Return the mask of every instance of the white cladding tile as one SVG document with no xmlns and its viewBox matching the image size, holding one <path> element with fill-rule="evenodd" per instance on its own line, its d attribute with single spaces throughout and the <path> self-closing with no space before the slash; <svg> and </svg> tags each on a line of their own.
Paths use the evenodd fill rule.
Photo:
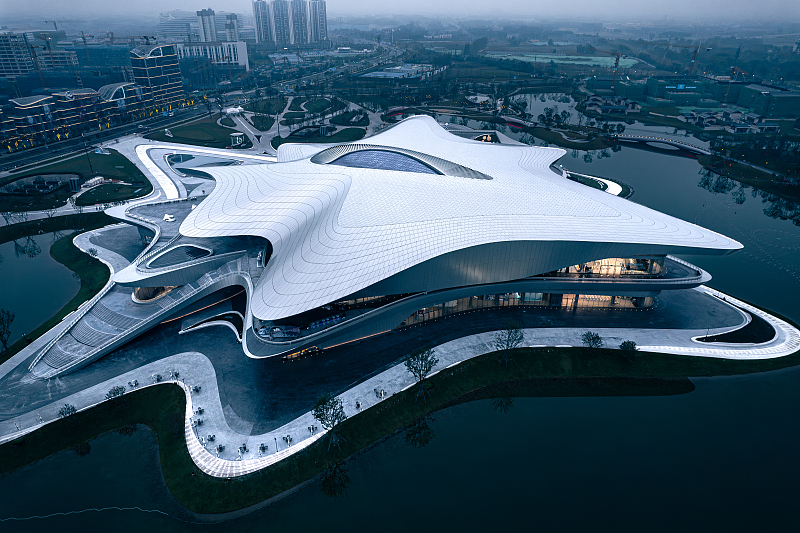
<svg viewBox="0 0 800 533">
<path fill-rule="evenodd" d="M 565 153 L 559 149 L 498 145 L 467 140 L 447 133 L 428 117 L 414 117 L 370 139 L 370 144 L 410 149 L 443 158 L 491 176 L 491 180 L 314 164 L 308 159 L 324 147 L 280 146 L 279 163 L 207 169 L 218 182 L 214 190 L 181 224 L 181 234 L 196 237 L 259 235 L 272 241 L 273 254 L 260 279 L 253 298 L 253 314 L 264 319 L 283 318 L 329 303 L 437 256 L 465 248 L 508 241 L 568 241 L 629 243 L 707 249 L 739 249 L 740 244 L 719 234 L 566 179 L 552 172 L 548 166 Z M 473 259 L 483 264 L 523 259 L 518 257 L 477 256 Z"/>
</svg>

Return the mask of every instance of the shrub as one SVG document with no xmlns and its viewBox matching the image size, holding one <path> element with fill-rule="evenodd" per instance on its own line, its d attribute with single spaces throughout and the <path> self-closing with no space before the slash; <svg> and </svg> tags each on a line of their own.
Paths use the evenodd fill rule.
<svg viewBox="0 0 800 533">
<path fill-rule="evenodd" d="M 599 348 L 603 346 L 603 342 L 599 334 L 591 331 L 586 331 L 581 337 L 582 342 L 586 347 L 591 348 Z"/>
</svg>

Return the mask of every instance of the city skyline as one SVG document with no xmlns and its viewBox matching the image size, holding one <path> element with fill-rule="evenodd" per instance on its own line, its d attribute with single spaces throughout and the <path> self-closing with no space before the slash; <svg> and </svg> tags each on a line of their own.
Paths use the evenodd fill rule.
<svg viewBox="0 0 800 533">
<path fill-rule="evenodd" d="M 769 0 L 757 3 L 740 0 L 723 1 L 717 0 L 700 4 L 686 0 L 681 0 L 655 8 L 630 0 L 615 2 L 613 6 L 601 5 L 585 0 L 569 0 L 551 6 L 543 5 L 533 9 L 530 4 L 521 0 L 511 0 L 499 6 L 475 0 L 466 0 L 457 4 L 412 0 L 396 5 L 382 6 L 363 0 L 338 0 L 329 6 L 329 15 L 369 16 L 399 15 L 452 16 L 464 19 L 480 16 L 490 19 L 543 20 L 564 20 L 565 13 L 569 13 L 570 19 L 599 21 L 640 19 L 648 21 L 683 20 L 696 22 L 774 20 L 774 13 L 781 13 L 784 20 L 800 16 L 800 4 L 787 0 Z M 101 13 L 107 18 L 106 3 L 95 0 L 62 2 L 51 0 L 44 0 L 34 5 L 24 4 L 12 4 L 4 7 L 7 16 L 40 16 L 47 20 L 56 16 L 64 18 L 96 18 Z M 253 13 L 250 0 L 218 1 L 172 0 L 167 4 L 153 0 L 144 0 L 133 4 L 120 4 L 114 6 L 116 16 L 146 15 L 155 16 L 160 12 L 178 9 L 192 11 L 208 8 L 221 11 Z"/>
</svg>

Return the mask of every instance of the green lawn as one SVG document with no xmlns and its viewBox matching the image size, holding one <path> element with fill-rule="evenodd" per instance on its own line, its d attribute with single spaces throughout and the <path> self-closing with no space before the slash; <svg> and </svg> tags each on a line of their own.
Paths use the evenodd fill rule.
<svg viewBox="0 0 800 533">
<path fill-rule="evenodd" d="M 141 197 L 150 193 L 153 189 L 152 185 L 148 180 L 143 184 L 130 185 L 116 184 L 105 184 L 97 186 L 80 195 L 76 200 L 77 205 L 88 206 L 103 203 L 108 203 Z"/>
<path fill-rule="evenodd" d="M 305 109 L 310 113 L 320 113 L 327 109 L 331 107 L 332 103 L 330 100 L 323 98 L 318 98 L 305 102 Z"/>
<path fill-rule="evenodd" d="M 360 111 L 351 111 L 333 117 L 330 119 L 330 123 L 345 126 L 365 126 L 369 125 L 369 116 L 362 116 L 358 121 L 354 122 L 349 121 L 358 115 L 362 115 Z"/>
<path fill-rule="evenodd" d="M 305 112 L 287 112 L 283 114 L 282 118 L 290 120 L 295 119 L 301 119 L 305 118 L 306 114 Z"/>
<path fill-rule="evenodd" d="M 285 110 L 287 98 L 281 96 L 279 97 L 267 98 L 249 102 L 242 107 L 246 110 L 258 113 L 269 114 L 275 115 Z"/>
<path fill-rule="evenodd" d="M 77 295 L 52 317 L 25 337 L 9 347 L 9 351 L 0 355 L 0 362 L 5 361 L 57 324 L 68 314 L 95 295 L 109 279 L 109 270 L 103 263 L 78 249 L 72 241 L 76 233 L 72 232 L 51 245 L 50 253 L 53 258 L 80 276 L 81 285 Z M 80 228 L 81 231 L 89 231 L 117 222 L 101 211 L 83 214 L 37 220 L 0 228 L 0 242 L 5 242 L 25 236 L 55 231 Z"/>
<path fill-rule="evenodd" d="M 320 136 L 306 137 L 296 137 L 290 136 L 285 138 L 281 138 L 277 136 L 272 139 L 271 143 L 273 147 L 277 149 L 282 143 L 334 143 L 351 142 L 362 139 L 366 133 L 366 130 L 359 128 L 345 128 L 329 136 L 319 137 Z"/>
<path fill-rule="evenodd" d="M 273 116 L 265 115 L 253 115 L 250 121 L 253 126 L 258 130 L 264 132 L 269 130 L 274 124 L 275 120 Z"/>
<path fill-rule="evenodd" d="M 225 148 L 231 146 L 231 130 L 217 124 L 215 119 L 207 117 L 200 120 L 181 126 L 169 129 L 173 136 L 169 138 L 163 130 L 158 131 L 144 136 L 149 139 L 164 142 L 170 142 L 217 148 Z M 246 140 L 244 145 L 236 148 L 248 148 L 252 146 L 249 140 Z"/>
<path fill-rule="evenodd" d="M 289 111 L 303 111 L 302 104 L 308 99 L 304 97 L 294 97 L 289 107 Z"/>
<path fill-rule="evenodd" d="M 226 116 L 221 119 L 220 123 L 224 126 L 231 127 L 229 128 L 234 128 L 237 126 L 236 125 L 235 121 L 231 118 Z"/>
<path fill-rule="evenodd" d="M 146 178 L 136 166 L 124 156 L 115 150 L 109 149 L 109 155 L 98 154 L 93 152 L 75 157 L 42 166 L 34 169 L 30 168 L 16 172 L 0 179 L 0 186 L 24 177 L 45 174 L 79 174 L 82 182 L 96 175 L 122 180 L 144 188 L 139 195 L 149 194 L 152 186 Z M 0 211 L 19 211 L 40 210 L 65 205 L 71 194 L 67 186 L 50 194 L 25 196 L 0 195 Z"/>
</svg>

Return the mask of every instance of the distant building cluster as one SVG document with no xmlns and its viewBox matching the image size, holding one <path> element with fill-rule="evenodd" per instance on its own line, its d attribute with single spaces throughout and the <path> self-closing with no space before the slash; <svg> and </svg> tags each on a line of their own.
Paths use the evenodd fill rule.
<svg viewBox="0 0 800 533">
<path fill-rule="evenodd" d="M 421 79 L 429 76 L 435 73 L 432 65 L 428 64 L 404 64 L 404 65 L 385 68 L 381 70 L 367 73 L 360 76 L 367 78 L 400 79 Z"/>
<path fill-rule="evenodd" d="M 749 113 L 740 109 L 731 108 L 720 112 L 715 112 L 701 109 L 693 110 L 687 113 L 682 113 L 679 119 L 708 131 L 723 130 L 729 133 L 738 134 L 767 133 L 780 133 L 780 124 L 768 122 L 766 118 L 756 113 Z"/>
<path fill-rule="evenodd" d="M 255 22 L 255 34 L 257 43 L 267 43 L 282 47 L 319 43 L 327 41 L 327 25 L 326 2 L 322 0 L 253 0 L 253 11 Z"/>
<path fill-rule="evenodd" d="M 640 81 L 626 80 L 613 80 L 607 77 L 594 77 L 588 80 L 587 88 L 600 97 L 619 97 L 637 101 L 647 106 L 660 108 L 679 107 L 695 107 L 708 109 L 721 108 L 728 105 L 734 105 L 745 108 L 761 116 L 772 119 L 785 118 L 800 118 L 800 91 L 768 85 L 714 78 L 655 77 Z"/>
<path fill-rule="evenodd" d="M 174 45 L 137 46 L 129 52 L 132 80 L 105 85 L 96 90 L 91 88 L 82 88 L 55 91 L 51 93 L 10 99 L 0 114 L 0 145 L 4 150 L 11 151 L 28 147 L 38 144 L 62 140 L 84 132 L 107 128 L 160 113 L 164 113 L 185 105 L 182 78 Z"/>
</svg>

